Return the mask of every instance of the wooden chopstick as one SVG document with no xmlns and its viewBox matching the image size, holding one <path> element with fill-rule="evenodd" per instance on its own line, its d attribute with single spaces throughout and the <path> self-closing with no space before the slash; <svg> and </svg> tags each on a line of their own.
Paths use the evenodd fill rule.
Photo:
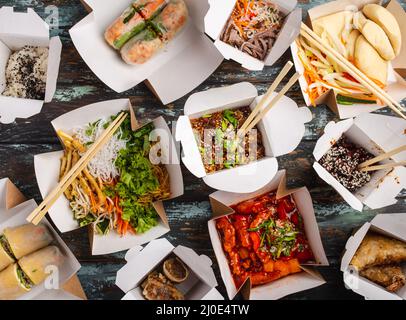
<svg viewBox="0 0 406 320">
<path fill-rule="evenodd" d="M 264 117 L 279 101 L 284 95 L 295 83 L 298 79 L 299 79 L 300 75 L 299 73 L 295 73 L 290 79 L 289 81 L 283 88 L 270 102 L 255 118 L 248 126 L 243 132 L 242 136 L 244 136 L 254 128 Z"/>
<path fill-rule="evenodd" d="M 389 95 L 370 79 L 357 68 L 347 60 L 339 53 L 335 50 L 329 46 L 326 46 L 320 37 L 316 34 L 308 27 L 303 23 L 302 24 L 300 34 L 330 58 L 334 60 L 337 64 L 363 85 L 367 89 L 374 94 L 384 102 L 397 114 L 401 117 L 406 120 L 406 116 L 399 110 L 403 110 L 403 107 Z"/>
<path fill-rule="evenodd" d="M 389 158 L 396 154 L 406 151 L 406 145 L 399 147 L 392 150 L 388 152 L 382 154 L 378 156 L 364 162 L 359 165 L 358 168 L 361 169 L 371 165 L 378 162 Z"/>
<path fill-rule="evenodd" d="M 239 130 L 237 134 L 237 136 L 242 136 L 246 129 L 254 119 L 256 115 L 260 112 L 265 104 L 276 89 L 280 83 L 287 74 L 294 64 L 290 61 L 288 61 L 283 68 L 275 80 L 269 88 L 266 93 L 250 114 L 246 121 L 243 124 Z"/>
<path fill-rule="evenodd" d="M 46 214 L 49 209 L 55 202 L 71 184 L 76 177 L 83 171 L 90 161 L 97 153 L 111 138 L 120 126 L 127 116 L 127 113 L 121 113 L 109 126 L 102 134 L 99 139 L 98 139 L 78 162 L 71 169 L 62 179 L 58 184 L 49 194 L 37 208 L 27 217 L 27 221 L 32 223 L 36 225 L 41 221 Z"/>
<path fill-rule="evenodd" d="M 402 166 L 406 166 L 406 161 L 401 161 L 403 162 L 393 163 L 389 163 L 381 165 L 372 166 L 368 166 L 361 169 L 360 171 L 366 172 L 373 171 L 381 170 L 385 169 L 389 169 L 395 167 Z"/>
<path fill-rule="evenodd" d="M 406 110 L 394 99 L 373 81 L 360 70 L 356 66 L 350 62 L 332 47 L 326 45 L 320 37 L 311 29 L 304 23 L 302 21 L 301 28 L 306 32 L 313 38 L 321 44 L 327 49 L 331 51 L 334 55 L 344 63 L 361 77 L 372 87 L 381 93 L 381 94 L 386 96 L 396 107 L 402 111 Z M 336 59 L 332 58 L 333 59 L 336 61 Z"/>
</svg>

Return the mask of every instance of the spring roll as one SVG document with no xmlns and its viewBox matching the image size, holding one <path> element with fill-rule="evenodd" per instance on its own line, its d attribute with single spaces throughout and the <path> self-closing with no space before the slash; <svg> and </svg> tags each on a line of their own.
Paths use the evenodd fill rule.
<svg viewBox="0 0 406 320">
<path fill-rule="evenodd" d="M 369 267 L 380 265 L 398 264 L 406 261 L 406 243 L 398 240 L 374 233 L 368 233 L 364 238 L 351 261 L 351 263 L 357 271 L 361 271 Z"/>
<path fill-rule="evenodd" d="M 135 8 L 131 6 L 106 29 L 105 34 L 105 38 L 108 43 L 114 48 L 119 50 L 129 40 L 133 37 L 140 33 L 145 27 L 146 23 L 142 16 L 137 12 Z"/>
<path fill-rule="evenodd" d="M 40 225 L 36 226 L 32 224 L 28 224 L 12 228 L 8 228 L 4 230 L 4 235 L 15 258 L 18 259 L 37 250 L 45 247 L 51 243 L 53 239 L 50 233 L 45 225 Z"/>
<path fill-rule="evenodd" d="M 0 238 L 0 271 L 4 270 L 7 267 L 11 264 L 15 262 L 12 252 L 6 239 L 4 235 L 1 235 Z"/>
<path fill-rule="evenodd" d="M 133 38 L 122 47 L 121 51 L 121 55 L 123 60 L 128 64 L 136 65 L 144 63 L 150 59 L 162 48 L 163 44 L 162 40 L 158 37 L 155 31 L 149 28 L 147 28 L 138 35 Z"/>
<path fill-rule="evenodd" d="M 391 292 L 395 292 L 402 288 L 406 283 L 406 277 L 402 270 L 400 265 L 386 265 L 384 266 L 378 266 L 370 267 L 361 271 L 360 275 L 384 287 Z"/>
<path fill-rule="evenodd" d="M 147 19 L 152 19 L 158 15 L 166 5 L 167 1 L 165 0 L 138 0 L 134 2 L 133 3 L 133 7 L 144 19 L 149 20 Z"/>
<path fill-rule="evenodd" d="M 57 267 L 62 265 L 64 258 L 58 247 L 54 246 L 50 246 L 45 248 L 24 257 L 20 259 L 18 263 L 21 268 L 31 281 L 36 285 L 41 283 L 51 274 L 49 273 L 53 271 L 47 269 L 52 266 Z"/>
<path fill-rule="evenodd" d="M 14 263 L 0 273 L 0 300 L 12 300 L 16 299 L 21 296 L 30 291 L 32 287 L 32 283 L 26 276 L 19 266 L 15 263 Z"/>
<path fill-rule="evenodd" d="M 186 5 L 183 0 L 171 0 L 168 4 L 156 18 L 151 21 L 151 24 L 154 29 L 159 35 L 164 42 L 168 42 L 172 40 L 176 35 L 185 25 L 187 21 L 188 17 L 188 10 Z"/>
</svg>

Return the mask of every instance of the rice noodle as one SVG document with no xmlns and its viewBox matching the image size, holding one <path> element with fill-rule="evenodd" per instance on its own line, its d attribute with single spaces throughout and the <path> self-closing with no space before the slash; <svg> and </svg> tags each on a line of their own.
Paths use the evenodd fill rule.
<svg viewBox="0 0 406 320">
<path fill-rule="evenodd" d="M 102 148 L 93 158 L 88 165 L 88 170 L 93 177 L 102 179 L 102 181 L 107 182 L 119 176 L 120 172 L 115 165 L 115 163 L 120 151 L 126 147 L 127 140 L 121 139 L 121 131 L 118 131 Z M 88 146 L 95 142 L 101 135 L 104 131 L 107 122 L 104 118 L 94 124 L 83 127 L 74 128 L 74 135 L 83 145 Z"/>
</svg>

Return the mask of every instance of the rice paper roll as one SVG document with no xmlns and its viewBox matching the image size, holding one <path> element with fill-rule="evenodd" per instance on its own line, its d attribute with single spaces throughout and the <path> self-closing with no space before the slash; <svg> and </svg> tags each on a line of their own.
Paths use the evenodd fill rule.
<svg viewBox="0 0 406 320">
<path fill-rule="evenodd" d="M 144 63 L 150 59 L 163 47 L 163 43 L 154 30 L 148 28 L 135 37 L 130 40 L 127 44 L 125 44 L 121 51 L 121 55 L 123 59 L 126 63 L 135 65 Z"/>
<path fill-rule="evenodd" d="M 35 285 L 42 283 L 50 274 L 51 270 L 47 270 L 47 267 L 53 266 L 58 267 L 62 265 L 64 258 L 61 252 L 58 247 L 54 246 L 49 246 L 31 254 L 24 257 L 20 259 L 18 263 L 22 270 Z"/>
<path fill-rule="evenodd" d="M 4 235 L 3 235 L 1 236 L 0 237 L 0 272 L 11 264 L 15 262 L 7 241 Z"/>
<path fill-rule="evenodd" d="M 0 274 L 0 300 L 12 300 L 16 299 L 21 296 L 30 291 L 32 285 L 28 279 L 25 276 L 22 271 L 16 263 L 10 265 L 4 270 Z"/>
<path fill-rule="evenodd" d="M 21 226 L 12 228 L 8 228 L 4 230 L 4 235 L 6 239 L 15 258 L 18 259 L 37 250 L 45 247 L 49 245 L 53 240 L 52 236 L 46 226 L 41 224 L 37 226 L 31 224 L 27 224 Z"/>
<path fill-rule="evenodd" d="M 120 49 L 125 43 L 133 37 L 141 32 L 145 28 L 146 24 L 145 20 L 142 17 L 136 10 L 135 8 L 131 6 L 106 29 L 105 34 L 105 39 L 112 47 L 116 49 Z"/>
<path fill-rule="evenodd" d="M 138 0 L 134 2 L 133 3 L 133 8 L 145 19 L 151 19 L 158 15 L 166 5 L 168 1 L 164 0 Z"/>
<path fill-rule="evenodd" d="M 151 21 L 151 24 L 155 31 L 159 34 L 161 38 L 164 42 L 168 42 L 172 40 L 176 35 L 185 25 L 187 21 L 188 17 L 188 10 L 186 5 L 183 0 L 171 0 L 168 4 L 156 18 Z"/>
</svg>

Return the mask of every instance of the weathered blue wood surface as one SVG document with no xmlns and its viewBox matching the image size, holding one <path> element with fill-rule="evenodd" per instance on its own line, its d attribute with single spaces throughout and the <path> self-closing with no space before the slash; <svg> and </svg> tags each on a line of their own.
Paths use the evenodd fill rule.
<svg viewBox="0 0 406 320">
<path fill-rule="evenodd" d="M 0 125 L 0 177 L 9 177 L 29 197 L 41 201 L 35 178 L 33 167 L 33 155 L 61 148 L 50 124 L 51 120 L 66 112 L 90 103 L 117 98 L 129 97 L 138 108 L 139 118 L 151 119 L 161 115 L 169 122 L 176 120 L 182 113 L 185 98 L 166 106 L 162 105 L 143 84 L 123 94 L 116 94 L 97 79 L 79 56 L 69 37 L 68 30 L 87 14 L 78 0 L 48 0 L 44 1 L 30 0 L 0 0 L 0 5 L 15 5 L 20 11 L 31 6 L 44 18 L 49 16 L 49 5 L 54 5 L 58 8 L 59 18 L 59 26 L 52 30 L 52 34 L 61 36 L 64 45 L 59 78 L 56 94 L 52 103 L 45 105 L 41 113 L 29 119 L 20 119 L 9 125 Z M 406 191 L 399 195 L 397 204 L 379 211 L 369 210 L 360 213 L 353 210 L 327 185 L 318 178 L 312 168 L 312 150 L 325 125 L 330 121 L 338 119 L 325 106 L 312 109 L 315 119 L 308 125 L 304 139 L 296 151 L 279 159 L 280 167 L 288 169 L 288 179 L 291 186 L 307 186 L 311 192 L 323 241 L 331 266 L 320 269 L 328 283 L 318 288 L 290 296 L 288 299 L 356 299 L 360 297 L 345 289 L 339 269 L 340 257 L 346 241 L 352 230 L 370 220 L 378 213 L 406 212 Z M 211 247 L 206 223 L 210 216 L 208 196 L 211 191 L 202 181 L 194 177 L 183 167 L 186 191 L 184 196 L 168 203 L 166 207 L 172 229 L 167 238 L 175 245 L 180 244 L 194 248 L 198 253 L 208 255 L 213 259 L 220 290 L 225 296 L 225 291 Z M 119 299 L 124 295 L 114 284 L 116 272 L 124 263 L 122 253 L 106 256 L 91 257 L 89 250 L 88 238 L 86 229 L 61 235 L 82 264 L 79 277 L 89 299 Z M 266 89 L 287 60 L 292 58 L 288 52 L 275 65 L 260 72 L 249 72 L 233 62 L 225 61 L 214 74 L 195 91 L 246 81 L 254 83 L 262 93 Z M 305 105 L 297 84 L 287 95 L 293 99 L 301 106 Z M 305 14 L 307 9 L 324 2 L 323 0 L 311 1 L 301 0 L 299 5 L 303 8 Z M 406 10 L 406 1 L 402 0 L 402 4 Z M 386 109 L 381 113 L 389 113 Z"/>
</svg>

